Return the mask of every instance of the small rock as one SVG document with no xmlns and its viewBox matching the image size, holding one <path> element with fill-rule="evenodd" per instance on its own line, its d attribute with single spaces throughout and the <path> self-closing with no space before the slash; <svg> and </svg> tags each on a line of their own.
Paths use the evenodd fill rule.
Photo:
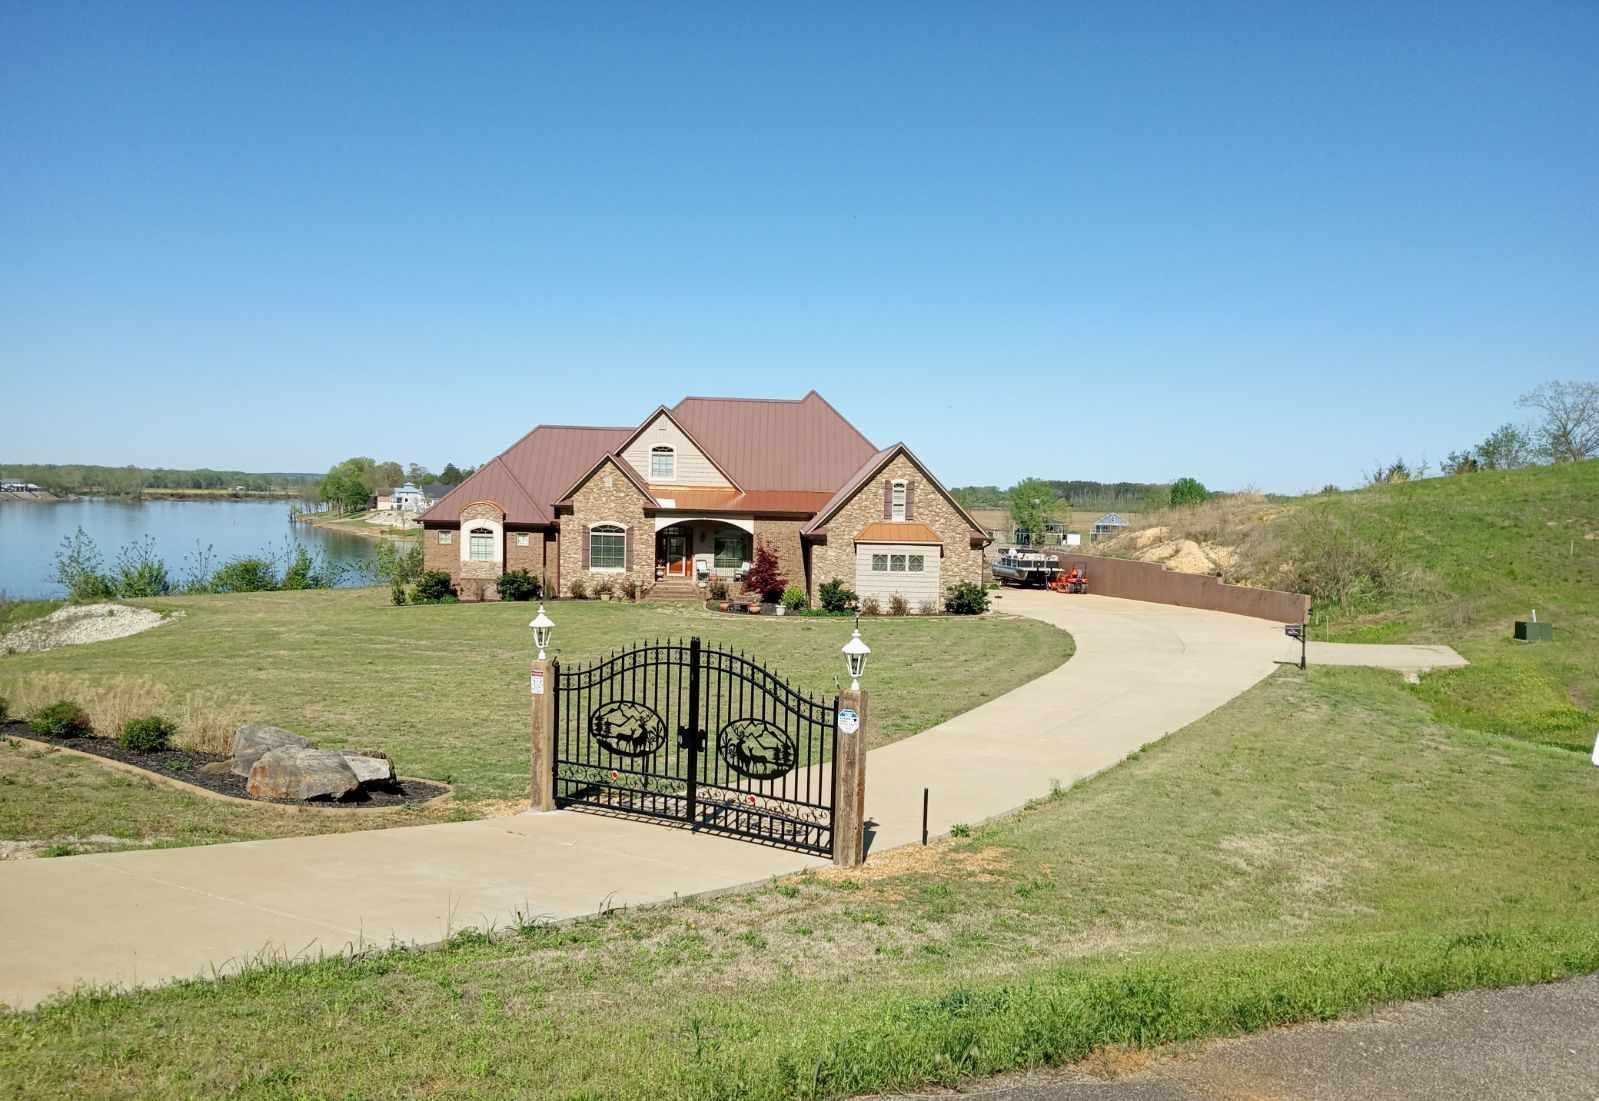
<svg viewBox="0 0 1599 1101">
<path fill-rule="evenodd" d="M 357 789 L 361 784 L 355 773 L 339 752 L 294 747 L 290 746 L 271 750 L 260 757 L 250 770 L 247 791 L 251 797 L 261 799 L 294 799 L 303 800 L 325 797 L 338 799 Z"/>
<path fill-rule="evenodd" d="M 242 777 L 249 777 L 255 763 L 269 751 L 286 747 L 307 748 L 311 745 L 308 740 L 285 730 L 265 724 L 248 723 L 240 726 L 235 733 L 232 745 L 232 773 Z"/>
<path fill-rule="evenodd" d="M 232 761 L 215 761 L 201 765 L 197 771 L 203 775 L 215 777 L 230 774 L 232 770 Z"/>
<path fill-rule="evenodd" d="M 392 762 L 386 758 L 377 756 L 352 753 L 342 753 L 341 755 L 363 785 L 379 785 L 391 783 L 394 779 L 394 772 Z"/>
</svg>

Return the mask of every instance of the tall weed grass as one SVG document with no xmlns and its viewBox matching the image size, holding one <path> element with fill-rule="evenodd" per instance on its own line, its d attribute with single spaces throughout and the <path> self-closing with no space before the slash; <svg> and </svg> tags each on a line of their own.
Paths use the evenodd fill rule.
<svg viewBox="0 0 1599 1101">
<path fill-rule="evenodd" d="M 200 689 L 179 693 L 146 676 L 96 678 L 51 672 L 32 672 L 0 679 L 0 693 L 9 701 L 11 714 L 23 719 L 40 708 L 61 699 L 75 702 L 89 714 L 96 736 L 114 737 L 128 720 L 160 714 L 176 723 L 178 734 L 173 743 L 182 748 L 211 753 L 229 753 L 234 729 L 247 719 L 241 707 L 217 689 Z"/>
</svg>

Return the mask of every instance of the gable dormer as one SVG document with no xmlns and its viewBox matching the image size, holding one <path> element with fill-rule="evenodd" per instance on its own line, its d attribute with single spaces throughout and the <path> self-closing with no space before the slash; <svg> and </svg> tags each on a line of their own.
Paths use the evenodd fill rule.
<svg viewBox="0 0 1599 1101">
<path fill-rule="evenodd" d="M 733 488 L 732 484 L 716 465 L 663 408 L 653 415 L 622 449 L 622 457 L 638 474 L 645 483 L 651 485 Z"/>
</svg>

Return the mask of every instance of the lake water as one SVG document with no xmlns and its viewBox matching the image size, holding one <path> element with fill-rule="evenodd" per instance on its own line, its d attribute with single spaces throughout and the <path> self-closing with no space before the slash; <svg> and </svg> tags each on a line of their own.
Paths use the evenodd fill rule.
<svg viewBox="0 0 1599 1101">
<path fill-rule="evenodd" d="M 93 499 L 52 502 L 0 502 L 0 593 L 10 597 L 63 596 L 54 580 L 55 556 L 63 539 L 81 526 L 97 545 L 106 568 L 112 567 L 122 546 L 151 537 L 175 585 L 187 575 L 187 564 L 198 548 L 210 547 L 214 566 L 239 555 L 282 555 L 288 539 L 303 543 L 314 554 L 320 551 L 331 561 L 351 568 L 369 562 L 374 552 L 375 540 L 289 521 L 287 500 L 233 500 L 128 502 Z M 359 583 L 359 578 L 349 577 L 345 583 Z"/>
</svg>

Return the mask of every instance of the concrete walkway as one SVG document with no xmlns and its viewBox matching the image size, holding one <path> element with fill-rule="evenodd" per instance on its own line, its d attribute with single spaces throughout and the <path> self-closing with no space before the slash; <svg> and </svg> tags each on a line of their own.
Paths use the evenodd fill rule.
<svg viewBox="0 0 1599 1101">
<path fill-rule="evenodd" d="M 297 958 L 376 945 L 436 942 L 465 927 L 506 927 L 521 918 L 562 919 L 734 887 L 824 864 L 814 858 L 653 824 L 566 812 L 469 822 L 190 848 L 0 863 L 0 999 L 19 1008 L 81 983 L 135 985 L 226 971 L 261 955 Z M 931 832 L 936 835 L 1010 811 L 1035 796 L 1112 766 L 1132 751 L 1195 720 L 1256 683 L 1298 652 L 1277 625 L 1238 616 L 1096 597 L 1007 590 L 996 603 L 1000 610 L 1044 619 L 1074 633 L 1078 654 L 1061 668 L 936 728 L 870 753 L 867 772 L 872 851 L 920 839 L 922 788 L 931 788 Z M 1413 669 L 1424 654 L 1378 655 Z"/>
<path fill-rule="evenodd" d="M 1074 1068 L 1014 1075 L 964 1085 L 958 1090 L 894 1095 L 893 1101 L 934 1101 L 958 1096 L 986 1101 L 1428 1101 L 1592 1101 L 1599 1096 L 1599 976 L 1591 975 L 1550 985 L 1464 993 L 1386 1007 L 1367 1017 L 1272 1030 L 1253 1036 L 1220 1041 L 1195 1049 L 1131 1053 L 1106 1066 L 1114 1076 L 1094 1076 Z"/>
</svg>

